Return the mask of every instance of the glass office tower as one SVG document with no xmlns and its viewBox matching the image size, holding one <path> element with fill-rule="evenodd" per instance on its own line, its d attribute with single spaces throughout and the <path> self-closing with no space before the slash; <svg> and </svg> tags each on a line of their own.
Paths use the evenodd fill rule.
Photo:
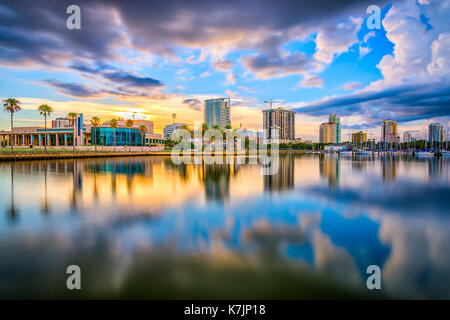
<svg viewBox="0 0 450 320">
<path fill-rule="evenodd" d="M 204 119 L 205 123 L 211 128 L 216 125 L 220 127 L 218 128 L 225 129 L 229 125 L 231 125 L 230 118 L 230 98 L 218 98 L 216 99 L 205 100 Z"/>
<path fill-rule="evenodd" d="M 335 125 L 335 135 L 336 133 L 335 142 L 337 143 L 341 143 L 341 128 L 340 117 L 339 117 L 335 114 L 330 114 L 329 117 L 329 123 L 334 123 Z"/>
<path fill-rule="evenodd" d="M 433 143 L 438 142 L 436 143 L 444 142 L 446 137 L 444 136 L 446 136 L 444 127 L 439 123 L 432 123 L 430 124 L 429 125 L 429 142 L 431 143 Z"/>
</svg>

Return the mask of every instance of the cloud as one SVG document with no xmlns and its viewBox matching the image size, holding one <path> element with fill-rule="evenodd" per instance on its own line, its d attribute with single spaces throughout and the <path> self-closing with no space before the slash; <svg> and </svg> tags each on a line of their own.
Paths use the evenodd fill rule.
<svg viewBox="0 0 450 320">
<path fill-rule="evenodd" d="M 450 16 L 450 0 L 424 2 L 423 6 L 419 5 L 413 0 L 405 0 L 394 3 L 383 20 L 383 24 L 388 40 L 394 44 L 394 54 L 384 56 L 378 65 L 384 79 L 373 83 L 372 88 L 385 88 L 393 84 L 407 83 L 412 81 L 425 83 L 435 81 L 437 76 L 448 75 L 448 55 L 449 41 L 448 36 L 450 29 L 447 19 L 441 18 Z M 423 22 L 423 17 L 429 18 L 427 24 Z M 441 64 L 444 69 L 440 68 Z"/>
<path fill-rule="evenodd" d="M 440 82 L 430 83 L 425 86 L 420 84 L 395 86 L 381 91 L 360 91 L 352 94 L 328 98 L 295 109 L 296 113 L 314 116 L 325 116 L 330 113 L 336 113 L 342 116 L 363 115 L 369 124 L 379 124 L 379 121 L 390 118 L 402 122 L 427 119 L 437 117 L 450 116 L 450 84 L 447 80 L 442 83 Z"/>
<path fill-rule="evenodd" d="M 367 43 L 370 38 L 375 37 L 375 32 L 373 31 L 371 31 L 367 33 L 364 37 L 363 42 L 366 43 Z"/>
<path fill-rule="evenodd" d="M 348 82 L 344 84 L 341 88 L 348 91 L 352 91 L 354 90 L 361 89 L 363 86 L 361 82 L 355 81 L 351 81 L 353 82 Z"/>
<path fill-rule="evenodd" d="M 82 8 L 82 30 L 69 31 L 65 25 L 67 3 L 55 0 L 45 1 L 7 1 L 3 1 L 3 5 L 10 14 L 1 14 L 0 25 L 1 34 L 0 61 L 3 64 L 16 66 L 35 65 L 45 65 L 49 67 L 59 67 L 66 61 L 70 61 L 75 57 L 81 60 L 86 59 L 108 59 L 115 58 L 114 47 L 125 40 L 117 19 L 117 15 L 112 7 L 94 1 L 90 3 L 82 1 L 78 2 Z"/>
<path fill-rule="evenodd" d="M 189 98 L 191 99 L 185 99 L 183 102 L 183 104 L 187 104 L 189 108 L 198 111 L 200 111 L 202 107 L 202 103 L 199 99 L 193 98 Z"/>
<path fill-rule="evenodd" d="M 241 99 L 242 98 L 238 93 L 231 90 L 227 89 L 225 92 L 227 96 L 232 97 L 230 98 L 234 98 Z"/>
<path fill-rule="evenodd" d="M 123 83 L 124 85 L 128 85 L 136 87 L 141 87 L 145 88 L 154 87 L 158 87 L 164 85 L 160 81 L 147 77 L 140 77 L 121 71 L 116 72 L 104 73 L 103 76 L 108 79 L 114 82 Z"/>
<path fill-rule="evenodd" d="M 253 93 L 255 92 L 251 89 L 245 86 L 241 86 L 243 85 L 237 87 L 239 88 L 239 89 L 247 93 Z"/>
<path fill-rule="evenodd" d="M 235 84 L 236 80 L 236 75 L 234 73 L 230 72 L 228 72 L 226 78 L 228 83 L 233 84 Z"/>
<path fill-rule="evenodd" d="M 346 21 L 335 24 L 329 24 L 323 27 L 319 32 L 316 38 L 316 47 L 317 49 L 313 57 L 318 61 L 326 65 L 331 63 L 335 56 L 347 51 L 350 46 L 358 41 L 357 36 L 357 32 L 358 32 L 363 20 L 360 18 L 350 18 Z"/>
<path fill-rule="evenodd" d="M 307 75 L 300 83 L 300 85 L 304 87 L 323 87 L 323 79 L 317 76 L 315 76 Z"/>
<path fill-rule="evenodd" d="M 91 89 L 81 84 L 74 84 L 61 82 L 57 80 L 48 79 L 44 79 L 46 80 L 41 81 L 57 89 L 64 94 L 70 95 L 70 96 L 86 98 L 89 97 L 95 97 L 97 96 L 101 93 L 99 92 Z"/>
<path fill-rule="evenodd" d="M 173 95 L 156 92 L 143 92 L 139 90 L 135 90 L 133 87 L 127 86 L 114 86 L 110 88 L 106 86 L 99 87 L 98 89 L 92 89 L 89 85 L 74 83 L 63 82 L 53 79 L 45 79 L 40 81 L 40 82 L 50 86 L 57 89 L 60 93 L 74 97 L 85 98 L 101 98 L 107 96 L 114 96 L 120 99 L 133 98 L 138 98 L 167 99 L 174 96 Z"/>
<path fill-rule="evenodd" d="M 314 26 L 352 14 L 364 15 L 368 4 L 381 4 L 387 1 L 359 0 L 347 0 L 341 1 L 319 0 L 313 2 L 286 0 L 282 1 L 262 0 L 256 5 L 251 1 L 224 2 L 217 0 L 196 0 L 187 2 L 182 0 L 173 0 L 162 3 L 152 1 L 80 0 L 76 3 L 82 8 L 82 23 L 81 30 L 66 30 L 65 25 L 67 3 L 56 0 L 38 0 L 30 2 L 23 0 L 5 0 L 2 5 L 0 24 L 2 34 L 0 50 L 0 63 L 12 65 L 37 63 L 49 66 L 59 66 L 74 59 L 95 61 L 116 60 L 122 58 L 117 49 L 126 47 L 140 51 L 166 57 L 175 57 L 178 48 L 200 49 L 202 53 L 197 57 L 191 55 L 187 60 L 192 63 L 197 63 L 205 60 L 208 52 L 220 52 L 224 54 L 235 49 L 274 50 L 282 44 Z"/>
<path fill-rule="evenodd" d="M 260 78 L 265 79 L 293 74 L 299 74 L 306 71 L 309 60 L 303 53 L 299 52 L 290 55 L 282 56 L 276 53 L 268 54 L 263 53 L 245 56 L 242 60 L 245 67 L 251 72 L 255 73 Z"/>
<path fill-rule="evenodd" d="M 97 65 L 93 67 L 83 64 L 79 64 L 75 63 L 69 67 L 82 73 L 99 74 L 104 78 L 113 82 L 116 84 L 125 85 L 132 87 L 144 88 L 155 87 L 160 87 L 164 84 L 159 80 L 154 79 L 149 77 L 141 77 L 124 71 L 118 70 L 114 67 L 105 64 Z M 178 74 L 182 73 L 186 71 L 185 69 L 182 69 L 177 72 Z"/>
<path fill-rule="evenodd" d="M 431 60 L 427 67 L 427 71 L 431 74 L 448 74 L 450 69 L 450 33 L 440 33 L 437 40 L 433 41 L 431 48 Z"/>
<path fill-rule="evenodd" d="M 201 78 L 207 77 L 210 76 L 210 72 L 209 71 L 205 71 L 203 72 L 198 76 Z"/>
<path fill-rule="evenodd" d="M 227 71 L 232 68 L 233 64 L 234 63 L 230 60 L 221 60 L 213 62 L 213 67 L 217 70 L 223 71 Z"/>
</svg>

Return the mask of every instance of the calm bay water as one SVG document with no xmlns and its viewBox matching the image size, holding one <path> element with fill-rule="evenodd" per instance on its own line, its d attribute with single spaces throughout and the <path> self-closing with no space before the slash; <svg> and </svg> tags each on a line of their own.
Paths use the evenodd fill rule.
<svg viewBox="0 0 450 320">
<path fill-rule="evenodd" d="M 375 157 L 347 158 L 330 155 L 286 155 L 280 157 L 280 171 L 274 176 L 262 176 L 259 164 L 203 165 L 174 165 L 168 157 L 120 158 L 34 162 L 0 163 L 0 298 L 326 298 L 342 297 L 435 298 L 450 298 L 450 159 L 379 158 Z M 80 265 L 82 272 L 82 290 L 75 292 L 66 290 L 66 267 L 72 264 Z M 373 264 L 381 266 L 382 291 L 374 293 L 366 289 L 366 268 Z"/>
</svg>

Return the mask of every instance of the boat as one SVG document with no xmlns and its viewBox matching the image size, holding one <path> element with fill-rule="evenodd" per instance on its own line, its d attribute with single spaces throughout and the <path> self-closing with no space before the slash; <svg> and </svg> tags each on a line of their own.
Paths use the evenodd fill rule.
<svg viewBox="0 0 450 320">
<path fill-rule="evenodd" d="M 372 151 L 368 150 L 356 150 L 355 153 L 357 155 L 372 155 Z"/>
<path fill-rule="evenodd" d="M 352 155 L 352 151 L 350 150 L 342 150 L 338 153 L 341 155 Z"/>
<path fill-rule="evenodd" d="M 416 157 L 434 157 L 434 153 L 430 151 L 416 151 L 415 154 Z"/>
<path fill-rule="evenodd" d="M 442 150 L 441 152 L 441 156 L 446 157 L 450 157 L 450 151 L 446 150 Z"/>
</svg>

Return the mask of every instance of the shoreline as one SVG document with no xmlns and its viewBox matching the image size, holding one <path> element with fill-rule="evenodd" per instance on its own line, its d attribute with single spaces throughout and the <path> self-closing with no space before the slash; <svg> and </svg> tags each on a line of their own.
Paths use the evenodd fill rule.
<svg viewBox="0 0 450 320">
<path fill-rule="evenodd" d="M 70 152 L 60 152 L 54 153 L 50 152 L 46 153 L 22 153 L 4 154 L 0 154 L 0 162 L 19 161 L 44 160 L 74 159 L 89 158 L 123 157 L 152 156 L 171 156 L 171 151 L 151 151 L 143 152 Z M 278 154 L 286 154 L 290 153 L 299 154 L 305 154 L 305 150 L 280 150 Z M 214 156 L 214 153 L 196 152 L 192 152 L 190 156 L 210 154 Z M 233 152 L 233 156 L 243 155 L 248 156 L 248 152 L 242 153 Z M 223 152 L 223 156 L 230 155 L 230 153 Z"/>
</svg>

